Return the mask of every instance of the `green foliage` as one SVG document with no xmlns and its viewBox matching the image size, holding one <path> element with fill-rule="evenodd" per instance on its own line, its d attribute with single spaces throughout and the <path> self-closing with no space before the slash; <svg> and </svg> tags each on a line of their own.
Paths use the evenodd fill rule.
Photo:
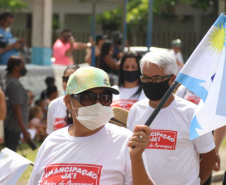
<svg viewBox="0 0 226 185">
<path fill-rule="evenodd" d="M 120 7 L 111 11 L 105 11 L 101 14 L 97 15 L 96 18 L 97 22 L 100 22 L 102 25 L 103 30 L 117 30 L 120 26 L 122 22 L 122 7 Z"/>
<path fill-rule="evenodd" d="M 132 1 L 128 1 L 127 8 L 127 23 L 131 25 L 137 25 L 142 24 L 147 22 L 148 11 L 149 7 L 149 0 L 130 0 Z M 110 11 L 105 11 L 97 16 L 97 20 L 99 23 L 106 24 L 112 24 L 114 23 L 118 25 L 121 25 L 123 11 L 123 7 L 122 6 Z M 153 5 L 153 13 L 156 14 L 160 14 L 169 13 L 172 7 L 176 6 L 176 0 L 154 0 Z M 186 1 L 188 0 L 183 0 Z"/>
<path fill-rule="evenodd" d="M 19 10 L 23 9 L 27 7 L 27 4 L 21 0 L 0 0 L 0 12 L 8 11 L 13 12 L 17 10 Z"/>
<path fill-rule="evenodd" d="M 193 6 L 195 8 L 199 8 L 203 10 L 205 10 L 207 7 L 212 5 L 213 3 L 213 1 L 211 0 L 196 0 L 191 2 L 191 6 Z"/>
<path fill-rule="evenodd" d="M 60 24 L 59 17 L 53 15 L 52 20 L 52 29 L 55 30 L 60 28 Z"/>
<path fill-rule="evenodd" d="M 211 5 L 211 0 L 153 0 L 153 14 L 158 15 L 173 15 L 175 12 L 175 6 L 176 6 L 178 2 L 183 2 L 188 4 L 196 8 L 205 9 L 209 6 Z M 128 0 L 127 9 L 127 23 L 131 25 L 136 25 L 143 24 L 147 22 L 148 13 L 149 5 L 149 0 Z M 101 23 L 104 26 L 116 24 L 120 27 L 122 23 L 123 7 L 123 3 L 122 6 L 110 11 L 105 11 L 97 16 L 97 22 Z"/>
<path fill-rule="evenodd" d="M 222 147 L 226 148 L 226 137 L 225 137 L 221 145 L 221 147 Z"/>
</svg>

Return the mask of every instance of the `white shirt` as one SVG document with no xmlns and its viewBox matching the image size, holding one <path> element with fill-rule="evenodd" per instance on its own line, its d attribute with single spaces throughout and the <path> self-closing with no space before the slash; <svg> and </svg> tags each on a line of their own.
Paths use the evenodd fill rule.
<svg viewBox="0 0 226 185">
<path fill-rule="evenodd" d="M 176 52 L 172 49 L 170 51 L 171 55 L 172 53 L 173 55 L 177 61 L 178 61 L 182 64 L 184 64 L 184 62 L 183 57 L 181 52 L 174 53 Z M 181 68 L 181 66 L 177 65 L 177 74 L 180 72 Z"/>
<path fill-rule="evenodd" d="M 167 107 L 162 109 L 156 117 L 150 126 L 152 130 L 150 138 L 150 143 L 146 149 L 145 152 L 148 164 L 149 171 L 155 183 L 161 185 L 196 185 L 200 184 L 199 171 L 199 153 L 206 153 L 215 148 L 212 133 L 206 134 L 197 138 L 192 141 L 189 138 L 189 131 L 190 123 L 193 117 L 196 107 L 196 105 L 181 98 L 175 96 L 175 100 Z M 135 126 L 144 124 L 154 110 L 149 104 L 149 99 L 145 99 L 134 104 L 130 111 L 127 121 L 127 125 L 128 129 L 133 130 Z"/>
<path fill-rule="evenodd" d="M 115 86 L 112 86 L 115 88 L 119 90 L 120 94 L 116 95 L 113 95 L 113 100 L 111 106 L 112 107 L 119 107 L 128 110 L 132 107 L 132 105 L 138 101 L 143 99 L 147 97 L 145 95 L 143 91 L 143 89 L 141 92 L 139 96 L 138 95 L 134 96 L 132 95 L 136 93 L 139 87 L 139 86 L 132 88 L 127 88 Z"/>
<path fill-rule="evenodd" d="M 48 183 L 57 184 L 61 182 L 67 184 L 77 183 L 83 185 L 122 185 L 132 185 L 131 163 L 129 153 L 129 148 L 127 145 L 128 141 L 132 135 L 132 132 L 125 128 L 119 127 L 110 123 L 106 123 L 104 127 L 98 132 L 93 135 L 85 137 L 74 137 L 69 135 L 68 130 L 69 127 L 57 130 L 47 137 L 39 149 L 34 168 L 28 184 L 31 185 L 35 185 L 39 184 L 43 185 Z"/>
<path fill-rule="evenodd" d="M 64 100 L 64 96 L 60 96 L 62 97 L 57 98 L 52 101 L 51 102 L 48 107 L 47 118 L 47 133 L 49 134 L 58 129 L 62 128 L 66 125 L 66 121 L 65 123 L 64 119 L 66 116 L 66 111 L 67 109 Z"/>
<path fill-rule="evenodd" d="M 176 95 L 189 101 L 194 103 L 194 104 L 198 105 L 198 102 L 199 104 L 201 98 L 191 91 L 184 86 L 182 85 L 180 85 L 175 93 L 175 95 Z"/>
</svg>

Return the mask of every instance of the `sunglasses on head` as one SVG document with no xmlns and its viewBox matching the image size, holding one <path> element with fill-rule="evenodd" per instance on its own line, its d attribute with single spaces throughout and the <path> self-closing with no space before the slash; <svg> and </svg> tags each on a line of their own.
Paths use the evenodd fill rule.
<svg viewBox="0 0 226 185">
<path fill-rule="evenodd" d="M 68 81 L 70 76 L 62 76 L 63 83 L 64 82 L 68 83 L 66 82 Z"/>
<path fill-rule="evenodd" d="M 104 92 L 99 94 L 93 93 L 95 92 L 91 92 L 87 91 L 89 92 L 83 92 L 85 93 L 74 95 L 76 94 L 71 95 L 71 97 L 72 97 L 80 102 L 81 105 L 86 106 L 94 105 L 97 101 L 98 99 L 100 103 L 104 106 L 110 106 L 112 102 L 112 94 L 108 92 Z"/>
</svg>

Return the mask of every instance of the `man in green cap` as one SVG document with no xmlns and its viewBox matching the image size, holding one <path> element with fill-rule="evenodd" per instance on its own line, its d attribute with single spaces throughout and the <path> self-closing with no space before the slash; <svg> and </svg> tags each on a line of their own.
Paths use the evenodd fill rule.
<svg viewBox="0 0 226 185">
<path fill-rule="evenodd" d="M 184 65 L 184 62 L 183 57 L 181 52 L 182 42 L 180 39 L 176 39 L 172 41 L 171 44 L 172 49 L 170 51 L 175 57 L 177 64 L 177 74 L 178 74 Z"/>
</svg>

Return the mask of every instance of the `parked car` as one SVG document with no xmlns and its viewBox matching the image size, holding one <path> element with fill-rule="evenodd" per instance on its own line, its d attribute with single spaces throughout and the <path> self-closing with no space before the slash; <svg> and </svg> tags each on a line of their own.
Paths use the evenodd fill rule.
<svg viewBox="0 0 226 185">
<path fill-rule="evenodd" d="M 148 48 L 145 46 L 132 46 L 128 48 L 126 46 L 124 49 L 125 52 L 129 51 L 133 52 L 137 52 L 138 53 L 142 56 L 148 52 Z M 164 48 L 154 47 L 150 47 L 150 51 L 161 50 L 170 50 L 168 48 Z"/>
</svg>

